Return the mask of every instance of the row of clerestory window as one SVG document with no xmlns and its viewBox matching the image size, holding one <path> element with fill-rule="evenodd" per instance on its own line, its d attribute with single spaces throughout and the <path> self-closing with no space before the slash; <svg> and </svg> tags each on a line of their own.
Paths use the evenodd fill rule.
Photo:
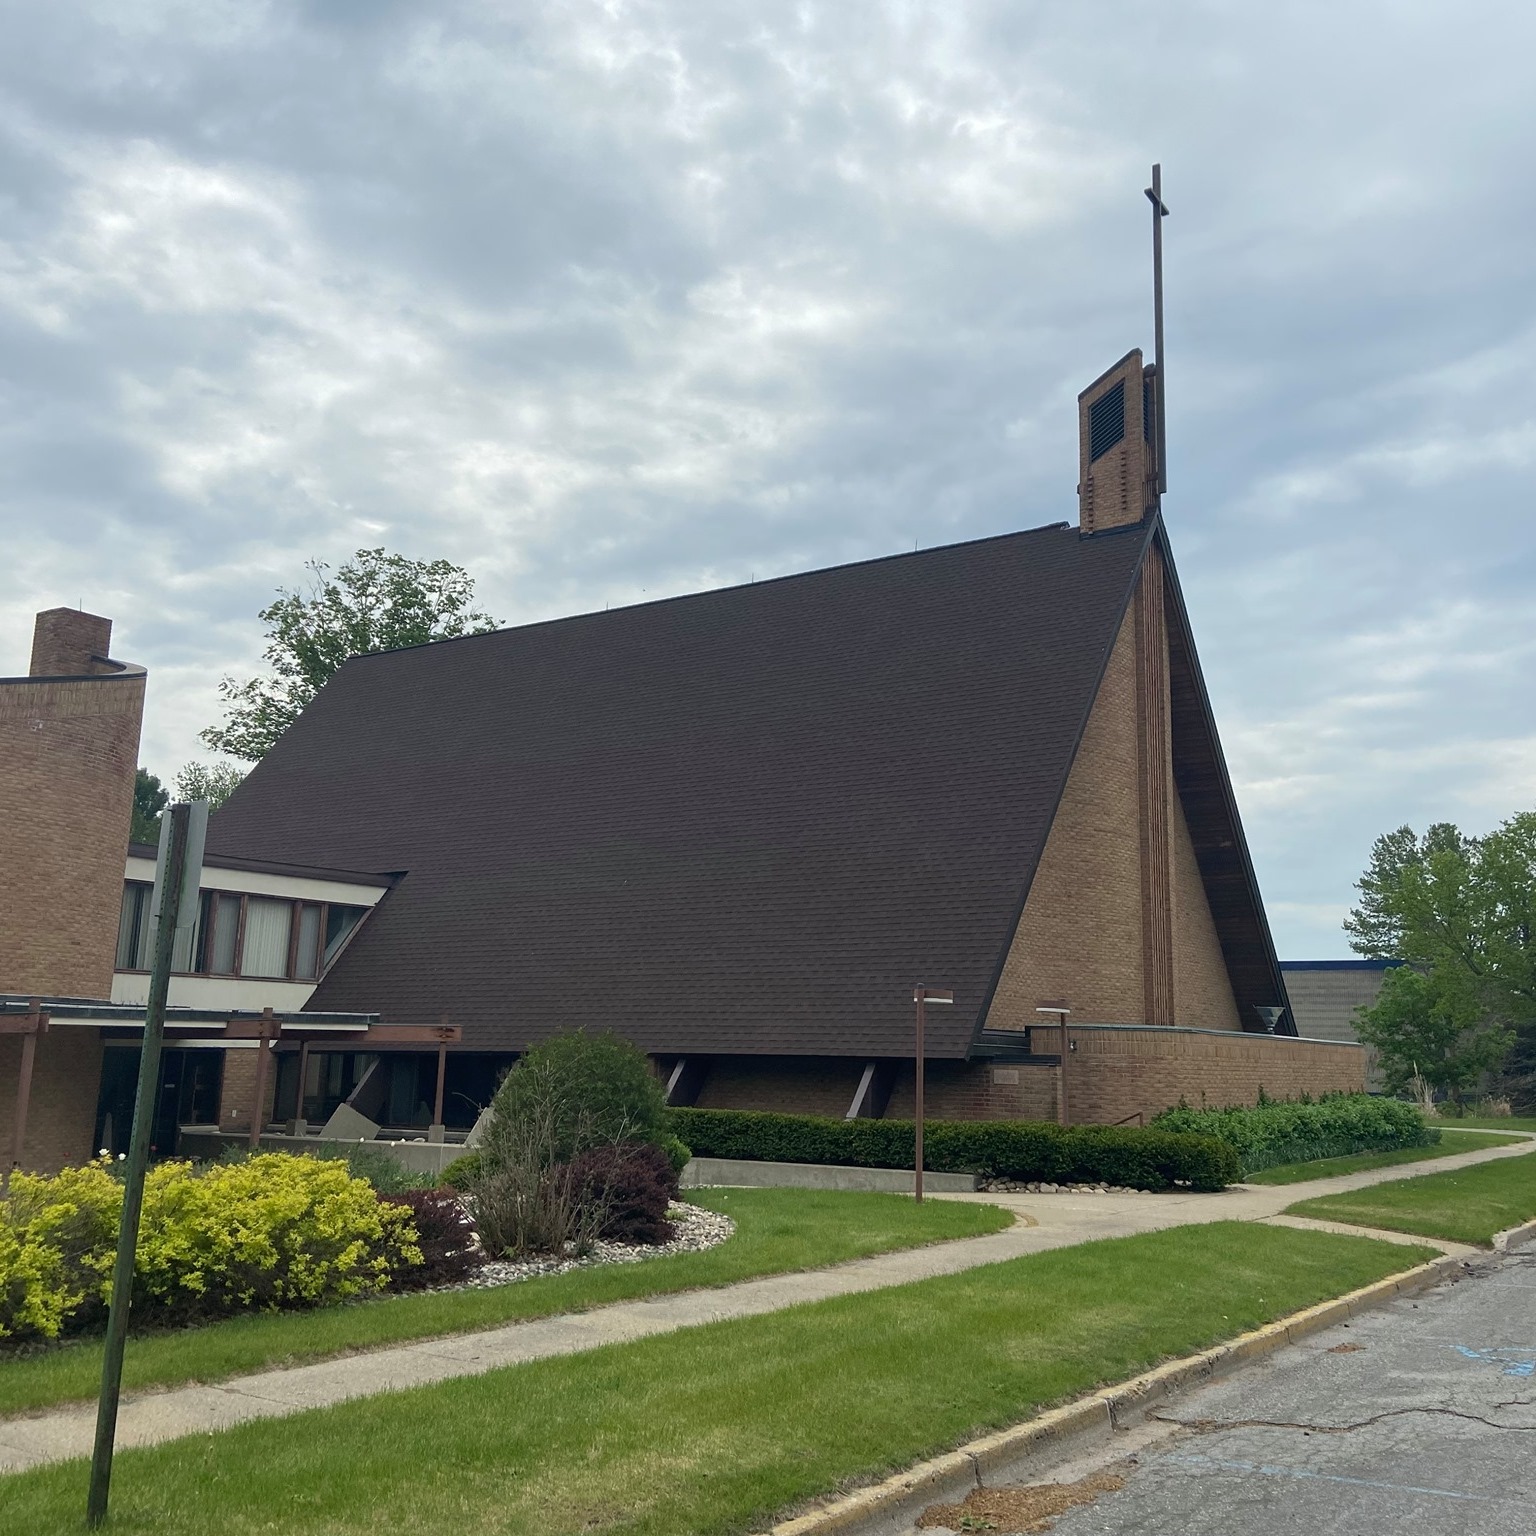
<svg viewBox="0 0 1536 1536">
<path fill-rule="evenodd" d="M 318 980 L 370 908 L 360 906 L 203 889 L 192 945 L 190 967 L 180 973 L 272 979 Z M 150 914 L 152 885 L 131 880 L 124 885 L 115 968 L 120 971 L 148 971 L 151 966 L 154 937 Z"/>
</svg>

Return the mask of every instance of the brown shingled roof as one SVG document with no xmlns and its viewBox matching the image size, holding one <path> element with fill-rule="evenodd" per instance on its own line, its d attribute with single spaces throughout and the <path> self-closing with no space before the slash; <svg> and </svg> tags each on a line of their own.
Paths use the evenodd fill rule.
<svg viewBox="0 0 1536 1536">
<path fill-rule="evenodd" d="M 563 1027 L 615 1027 L 652 1052 L 894 1056 L 910 1051 L 912 983 L 954 987 L 957 1005 L 930 1017 L 931 1053 L 962 1057 L 980 1024 L 1153 528 L 1147 525 L 1088 536 L 1062 525 L 348 661 L 213 820 L 209 847 L 240 858 L 405 872 L 313 997 L 317 1009 L 379 1011 L 387 1021 L 453 1020 L 477 1049 L 517 1049 Z"/>
</svg>

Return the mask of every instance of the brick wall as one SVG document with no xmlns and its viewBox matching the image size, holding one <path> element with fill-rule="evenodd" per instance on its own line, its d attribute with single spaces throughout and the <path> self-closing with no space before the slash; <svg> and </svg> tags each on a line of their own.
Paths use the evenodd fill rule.
<svg viewBox="0 0 1536 1536">
<path fill-rule="evenodd" d="M 695 1103 L 697 1108 L 772 1110 L 777 1112 L 842 1117 L 850 1106 L 866 1063 L 847 1058 L 739 1057 L 715 1057 Z"/>
<path fill-rule="evenodd" d="M 223 1051 L 224 1060 L 219 1121 L 220 1129 L 225 1132 L 249 1132 L 256 1077 L 257 1053 L 255 1049 L 234 1048 Z M 269 1050 L 264 1096 L 264 1123 L 270 1119 L 275 1095 L 277 1068 L 277 1056 Z"/>
<path fill-rule="evenodd" d="M 1364 1088 L 1364 1055 L 1356 1046 L 1220 1031 L 1148 1026 L 1125 1029 L 1072 1028 L 1068 1084 L 1069 1109 L 1074 1124 L 1112 1124 L 1140 1114 L 1146 1119 L 1180 1101 L 1215 1107 L 1256 1102 L 1260 1090 L 1277 1099 Z M 752 1110 L 843 1117 L 850 1103 L 865 1062 L 850 1058 L 739 1058 L 715 1058 L 696 1107 Z M 1051 1066 L 1004 1062 L 932 1061 L 925 1074 L 925 1112 L 932 1119 L 1057 1119 L 1058 1071 Z M 897 1063 L 886 1118 L 911 1118 L 914 1104 L 912 1063 Z M 1040 1051 L 1056 1051 L 1056 1031 L 1050 1028 L 1034 1036 Z"/>
<path fill-rule="evenodd" d="M 95 675 L 116 670 L 108 660 L 113 622 L 103 617 L 68 608 L 57 608 L 37 614 L 28 675 L 53 678 Z"/>
<path fill-rule="evenodd" d="M 145 687 L 142 672 L 118 673 L 51 681 L 0 679 L 0 868 L 0 992 L 104 998 L 110 995 Z M 45 633 L 45 622 L 61 613 L 90 623 L 90 640 L 101 640 L 104 621 L 67 610 L 41 615 L 34 652 L 43 666 L 69 660 L 71 639 L 61 622 Z"/>
<path fill-rule="evenodd" d="M 30 1171 L 49 1172 L 87 1160 L 96 1150 L 92 1145 L 102 1058 L 101 1032 L 91 1028 L 55 1026 L 37 1040 L 22 1166 Z M 19 1036 L 0 1036 L 0 1156 L 9 1167 L 14 1129 L 14 1113 L 22 1044 Z"/>
<path fill-rule="evenodd" d="M 1206 895 L 1186 817 L 1176 793 L 1173 797 L 1173 934 L 1176 1024 L 1190 1028 L 1236 1030 L 1242 1028 L 1229 975 Z"/>
<path fill-rule="evenodd" d="M 925 1073 L 925 1108 L 928 1118 L 957 1120 L 998 1119 L 1055 1120 L 1056 1116 L 1056 1074 L 1053 1068 L 1027 1065 L 940 1061 L 928 1063 Z M 903 1064 L 898 1073 L 886 1112 L 888 1118 L 911 1118 L 914 1113 L 914 1072 L 911 1064 Z"/>
<path fill-rule="evenodd" d="M 1025 1028 L 1039 1022 L 1034 1008 L 1045 999 L 1067 999 L 1077 1016 L 1100 1022 L 1141 1022 L 1144 1008 L 1143 940 L 1135 638 L 1129 617 L 1118 637 L 1074 763 L 986 1021 L 989 1028 Z"/>
<path fill-rule="evenodd" d="M 1148 1117 L 1185 1099 L 1195 1108 L 1255 1104 L 1261 1087 L 1270 1098 L 1281 1099 L 1340 1091 L 1363 1091 L 1365 1057 L 1360 1047 L 1230 1031 L 1208 1032 L 1146 1028 L 1131 1030 L 1072 1029 L 1068 1034 L 1075 1047 L 1069 1058 L 1068 1098 L 1073 1123 L 1111 1124 L 1139 1112 Z M 1042 1050 L 1055 1034 L 1036 1036 Z"/>
</svg>

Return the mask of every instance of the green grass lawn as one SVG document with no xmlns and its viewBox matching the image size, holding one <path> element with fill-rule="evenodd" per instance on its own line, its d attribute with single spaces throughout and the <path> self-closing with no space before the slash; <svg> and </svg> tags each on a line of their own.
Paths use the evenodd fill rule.
<svg viewBox="0 0 1536 1536">
<path fill-rule="evenodd" d="M 675 1536 L 760 1530 L 777 1510 L 852 1479 L 875 1477 L 1039 1409 L 1421 1262 L 1423 1251 L 1366 1239 L 1238 1223 L 1218 1223 L 1082 1245 L 975 1269 L 966 1273 L 591 1351 L 119 1455 L 114 1476 L 110 1529 L 119 1536 L 235 1536 L 280 1530 L 287 1536 L 425 1536 L 446 1531 L 495 1531 L 500 1536 Z M 79 1530 L 88 1469 L 77 1461 L 0 1481 L 8 1530 L 44 1536 Z"/>
<path fill-rule="evenodd" d="M 1524 1138 L 1445 1129 L 1436 1145 L 1377 1152 L 1370 1152 L 1275 1166 L 1244 1177 L 1244 1183 L 1260 1185 L 1284 1185 L 1378 1168 L 1439 1158 L 1511 1144 Z"/>
<path fill-rule="evenodd" d="M 124 1365 L 124 1389 L 219 1380 L 230 1376 L 408 1341 L 494 1327 L 502 1323 L 588 1309 L 608 1303 L 839 1263 L 855 1258 L 1001 1230 L 1015 1218 L 997 1206 L 947 1201 L 916 1203 L 903 1195 L 785 1189 L 707 1189 L 688 1191 L 689 1202 L 731 1215 L 738 1225 L 735 1235 L 714 1249 L 550 1276 L 492 1289 L 403 1295 L 317 1311 L 262 1314 L 179 1331 L 130 1338 Z M 102 1346 L 93 1340 L 0 1359 L 0 1417 L 94 1396 L 100 1382 Z"/>
<path fill-rule="evenodd" d="M 1429 1117 L 1426 1122 L 1434 1126 L 1476 1128 L 1504 1131 L 1517 1131 L 1536 1132 L 1536 1117 L 1483 1117 L 1473 1116 L 1459 1117 L 1437 1117 Z"/>
<path fill-rule="evenodd" d="M 1487 1246 L 1495 1234 L 1536 1217 L 1536 1157 L 1535 1153 L 1374 1186 L 1369 1188 L 1302 1201 L 1290 1207 L 1288 1213 Z"/>
</svg>

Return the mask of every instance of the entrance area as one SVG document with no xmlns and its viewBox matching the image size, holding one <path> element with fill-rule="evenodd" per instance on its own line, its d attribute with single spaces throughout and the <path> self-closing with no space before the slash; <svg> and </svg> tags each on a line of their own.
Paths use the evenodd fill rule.
<svg viewBox="0 0 1536 1536">
<path fill-rule="evenodd" d="M 155 1118 L 151 1139 L 151 1157 L 172 1158 L 178 1154 L 181 1125 L 217 1126 L 225 1052 L 219 1048 L 165 1048 L 162 1053 Z M 104 1052 L 92 1152 L 104 1149 L 115 1156 L 129 1149 L 141 1052 L 137 1046 L 108 1044 Z"/>
</svg>

